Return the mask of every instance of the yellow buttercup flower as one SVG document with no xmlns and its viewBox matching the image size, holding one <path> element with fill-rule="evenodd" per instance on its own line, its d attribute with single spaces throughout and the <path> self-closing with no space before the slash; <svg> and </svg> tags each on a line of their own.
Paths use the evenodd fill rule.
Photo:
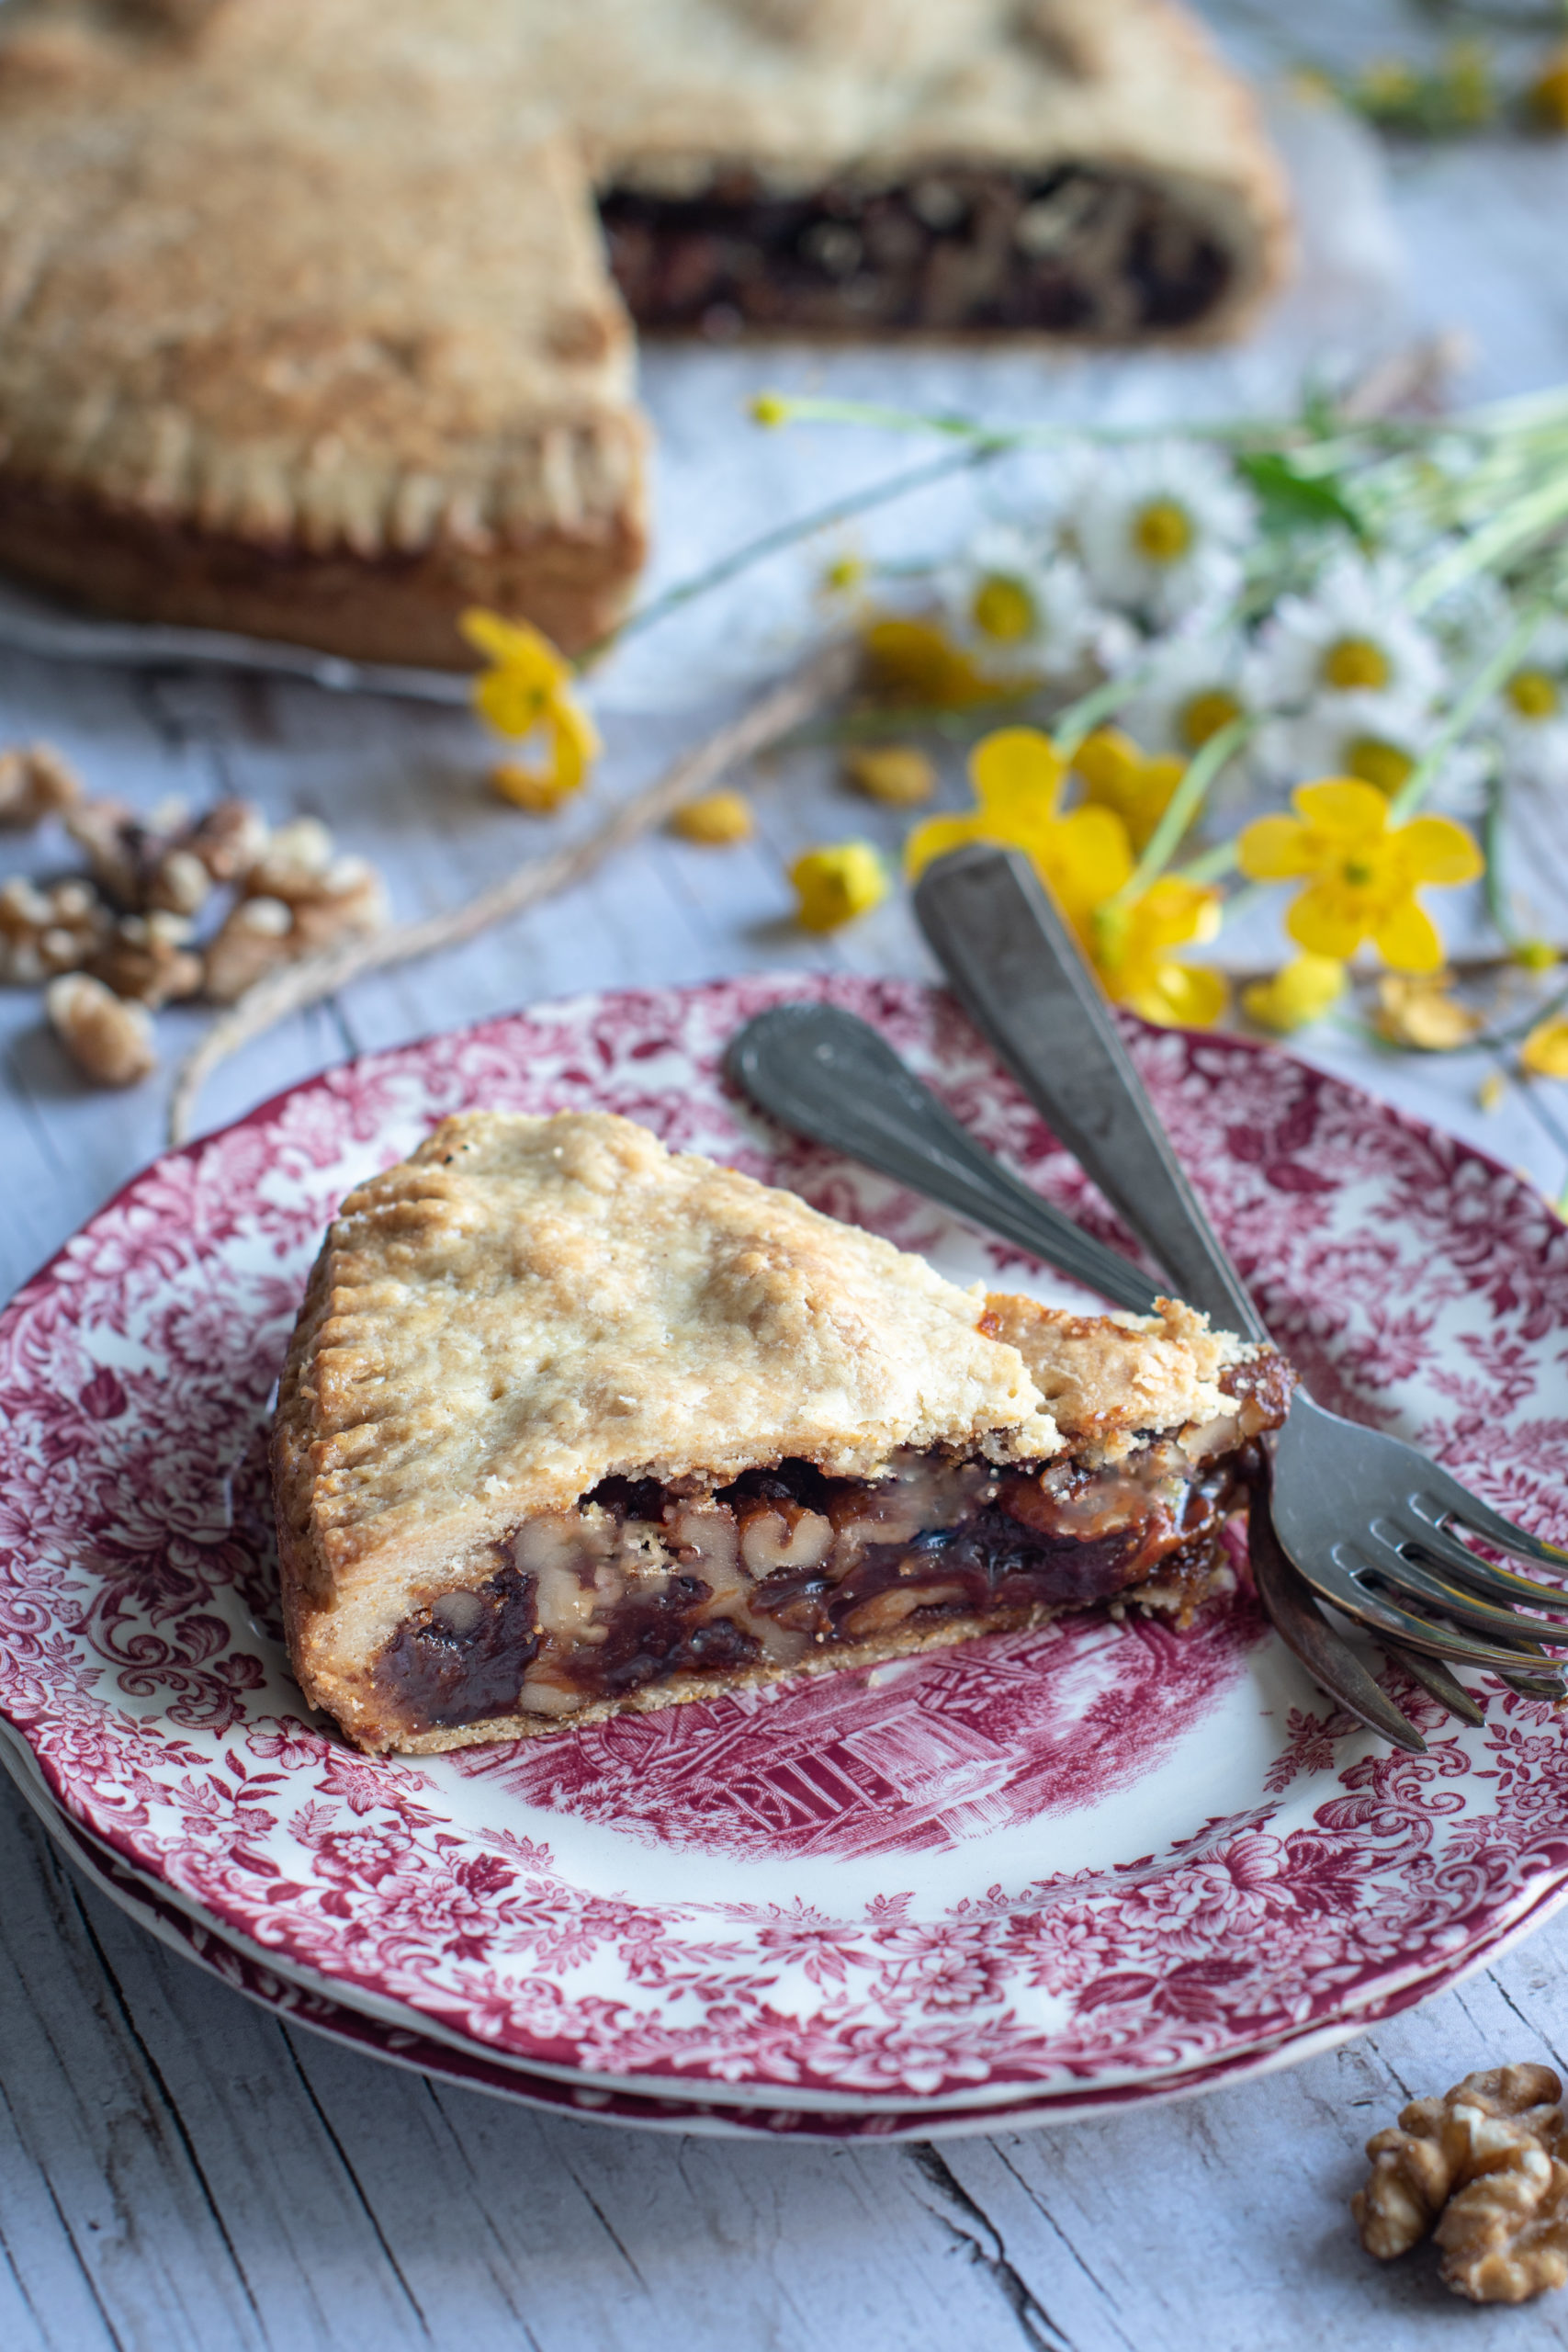
<svg viewBox="0 0 1568 2352">
<path fill-rule="evenodd" d="M 1529 110 L 1542 129 L 1560 135 L 1568 131 L 1568 43 L 1550 52 L 1544 66 L 1529 87 L 1528 96 Z"/>
<path fill-rule="evenodd" d="M 725 846 L 750 840 L 755 829 L 752 809 L 743 795 L 734 790 L 719 790 L 684 804 L 669 820 L 671 832 L 691 843 L 710 846 Z"/>
<path fill-rule="evenodd" d="M 570 664 L 544 634 L 527 623 L 513 623 L 477 606 L 464 613 L 459 623 L 464 635 L 491 664 L 476 677 L 472 691 L 476 709 L 502 735 L 520 741 L 539 740 L 545 755 L 541 763 L 507 763 L 491 775 L 495 787 L 517 804 L 536 811 L 552 808 L 581 786 L 603 746 L 592 718 L 572 692 L 575 674 Z"/>
<path fill-rule="evenodd" d="M 1125 907 L 1101 907 L 1094 920 L 1094 960 L 1108 994 L 1148 1021 L 1163 1025 L 1206 1028 L 1221 1019 L 1228 1004 L 1228 987 L 1224 976 L 1212 968 L 1182 963 L 1170 952 L 1179 945 L 1213 939 L 1220 926 L 1220 901 L 1217 890 L 1167 875 Z"/>
<path fill-rule="evenodd" d="M 1032 728 L 1009 728 L 987 735 L 973 748 L 968 763 L 976 806 L 967 813 L 930 818 L 913 830 L 905 847 L 906 871 L 914 880 L 932 860 L 966 842 L 982 840 L 1023 850 L 1075 928 L 1087 938 L 1093 911 L 1129 881 L 1134 866 L 1124 823 L 1112 809 L 1086 806 L 1063 816 L 1058 812 L 1067 765 L 1048 736 Z"/>
<path fill-rule="evenodd" d="M 1442 973 L 1426 978 L 1388 974 L 1378 984 L 1379 1007 L 1373 1022 L 1379 1033 L 1393 1044 L 1428 1052 L 1450 1051 L 1469 1044 L 1483 1025 L 1481 1016 L 1458 1001 L 1451 996 L 1452 975 Z"/>
<path fill-rule="evenodd" d="M 936 786 L 936 772 L 929 755 L 914 745 L 869 745 L 846 752 L 843 764 L 845 780 L 871 798 L 886 805 L 905 808 L 921 806 L 932 797 Z"/>
<path fill-rule="evenodd" d="M 1306 885 L 1292 904 L 1285 926 L 1297 944 L 1325 957 L 1348 960 L 1367 939 L 1395 970 L 1415 973 L 1435 972 L 1444 962 L 1441 936 L 1416 895 L 1420 885 L 1454 886 L 1480 876 L 1484 862 L 1470 832 L 1449 819 L 1422 815 L 1402 824 L 1390 824 L 1390 802 L 1371 785 L 1357 779 L 1333 778 L 1302 786 L 1292 796 L 1296 815 L 1265 816 L 1245 829 L 1236 845 L 1240 870 L 1255 880 L 1303 879 Z"/>
<path fill-rule="evenodd" d="M 852 842 L 809 850 L 791 865 L 788 876 L 797 894 L 796 920 L 803 929 L 824 933 L 838 928 L 879 904 L 891 888 L 879 853 L 867 842 Z"/>
<path fill-rule="evenodd" d="M 1520 1047 L 1519 1058 L 1525 1069 L 1535 1075 L 1568 1080 L 1568 1018 L 1560 1013 L 1544 1019 L 1531 1030 Z"/>
<path fill-rule="evenodd" d="M 1186 763 L 1176 755 L 1146 755 L 1130 737 L 1116 728 L 1103 728 L 1087 737 L 1073 756 L 1073 769 L 1085 781 L 1085 805 L 1111 808 L 1122 818 L 1135 851 L 1145 848 L 1185 772 Z"/>
<path fill-rule="evenodd" d="M 1252 983 L 1242 990 L 1241 1004 L 1249 1021 L 1279 1034 L 1288 1034 L 1318 1020 L 1343 993 L 1347 980 L 1343 961 L 1303 951 L 1267 980 Z"/>
<path fill-rule="evenodd" d="M 576 783 L 568 784 L 549 769 L 536 769 L 516 762 L 498 762 L 490 769 L 488 780 L 492 790 L 501 797 L 531 815 L 543 816 L 553 814 L 576 787 Z"/>
<path fill-rule="evenodd" d="M 862 644 L 868 682 L 874 691 L 893 702 L 955 711 L 1031 689 L 1029 682 L 1000 683 L 984 674 L 963 649 L 953 643 L 935 622 L 916 618 L 887 616 L 872 622 L 863 632 Z"/>
</svg>

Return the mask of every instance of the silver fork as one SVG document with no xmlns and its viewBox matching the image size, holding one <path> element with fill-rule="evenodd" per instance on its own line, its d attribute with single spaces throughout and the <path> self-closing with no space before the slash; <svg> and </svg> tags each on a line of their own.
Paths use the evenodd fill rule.
<svg viewBox="0 0 1568 2352">
<path fill-rule="evenodd" d="M 1089 1236 L 990 1157 L 868 1024 L 832 1006 L 796 1002 L 756 1015 L 731 1041 L 727 1062 L 734 1081 L 777 1121 L 942 1202 L 968 1221 L 1007 1238 L 1125 1308 L 1149 1313 L 1161 1287 L 1140 1269 Z M 1412 1752 L 1425 1753 L 1423 1738 L 1321 1614 L 1307 1586 L 1274 1539 L 1265 1496 L 1254 1490 L 1249 1505 L 1249 1549 L 1260 1599 L 1282 1639 L 1336 1701 L 1382 1736 Z M 1455 1712 L 1479 1722 L 1481 1712 L 1437 1660 L 1411 1666 Z"/>
<path fill-rule="evenodd" d="M 1268 1336 L 1248 1293 L 1181 1170 L 1123 1045 L 1108 1005 L 1032 869 L 1018 854 L 976 843 L 931 867 L 915 896 L 926 936 L 964 1006 L 998 1049 L 1051 1125 L 1186 1299 L 1255 1339 Z M 1468 1696 L 1433 1660 L 1488 1668 L 1530 1695 L 1563 1697 L 1562 1668 L 1543 1655 L 1544 1642 L 1568 1643 L 1568 1596 L 1489 1563 L 1459 1538 L 1461 1528 L 1495 1547 L 1551 1568 L 1568 1569 L 1568 1552 L 1517 1528 L 1407 1443 L 1328 1412 L 1301 1392 L 1274 1452 L 1272 1520 L 1280 1547 L 1315 1593 L 1389 1643 L 1446 1704 Z"/>
</svg>

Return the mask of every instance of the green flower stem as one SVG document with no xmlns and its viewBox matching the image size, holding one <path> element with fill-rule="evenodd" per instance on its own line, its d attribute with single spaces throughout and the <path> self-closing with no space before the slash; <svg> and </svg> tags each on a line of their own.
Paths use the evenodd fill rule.
<svg viewBox="0 0 1568 2352">
<path fill-rule="evenodd" d="M 1178 878 L 1196 884 L 1204 885 L 1219 880 L 1237 868 L 1237 857 L 1235 841 L 1220 842 L 1177 870 Z"/>
<path fill-rule="evenodd" d="M 1196 817 L 1212 785 L 1224 765 L 1258 723 L 1249 715 L 1242 713 L 1212 734 L 1191 759 L 1129 880 L 1108 903 L 1114 908 L 1132 904 L 1161 876 L 1178 844 Z"/>
<path fill-rule="evenodd" d="M 993 452 L 1089 440 L 1110 446 L 1173 437 L 1245 444 L 1260 440 L 1270 446 L 1297 429 L 1275 420 L 1217 421 L 1201 420 L 1098 427 L 1071 423 L 988 427 L 969 417 L 845 400 L 782 394 L 763 396 L 768 413 L 762 421 L 771 426 L 797 423 L 838 424 L 908 433 L 932 433 L 977 442 Z"/>
<path fill-rule="evenodd" d="M 760 535 L 712 565 L 665 590 L 592 641 L 576 660 L 580 673 L 627 639 L 655 625 L 690 602 L 774 555 L 823 531 L 953 475 L 981 465 L 1000 453 L 999 446 L 981 441 L 840 498 Z"/>
<path fill-rule="evenodd" d="M 1499 650 L 1481 667 L 1451 709 L 1436 737 L 1390 804 L 1390 822 L 1399 823 L 1414 814 L 1432 786 L 1450 750 L 1469 727 L 1473 718 L 1526 653 L 1548 608 L 1543 599 L 1529 605 Z"/>
<path fill-rule="evenodd" d="M 1142 690 L 1156 667 L 1154 661 L 1135 662 L 1057 712 L 1049 730 L 1058 753 L 1069 762 L 1086 738 L 1106 719 L 1115 715 Z"/>
<path fill-rule="evenodd" d="M 1558 468 L 1547 482 L 1507 504 L 1416 579 L 1404 600 L 1408 609 L 1417 616 L 1472 574 L 1495 566 L 1568 515 L 1568 466 Z"/>
<path fill-rule="evenodd" d="M 1506 780 L 1501 771 L 1495 763 L 1487 783 L 1487 798 L 1482 831 L 1483 849 L 1485 861 L 1484 886 L 1485 900 L 1490 920 L 1505 945 L 1511 948 L 1518 944 L 1519 935 L 1514 923 L 1504 873 L 1506 797 Z"/>
</svg>

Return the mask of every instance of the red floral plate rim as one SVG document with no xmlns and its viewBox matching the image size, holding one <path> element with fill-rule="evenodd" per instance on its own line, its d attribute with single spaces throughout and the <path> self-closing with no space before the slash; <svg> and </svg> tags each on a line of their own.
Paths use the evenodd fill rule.
<svg viewBox="0 0 1568 2352">
<path fill-rule="evenodd" d="M 910 983 L 794 976 L 573 1000 L 366 1058 L 306 1083 L 138 1177 L 21 1293 L 0 1322 L 0 1695 L 61 1806 L 138 1875 L 360 2006 L 389 2004 L 504 2060 L 640 2095 L 707 2087 L 728 2102 L 895 2114 L 1155 2083 L 1446 1980 L 1568 1881 L 1568 1753 L 1550 1711 L 1495 1690 L 1479 1733 L 1438 1724 L 1428 1758 L 1390 1758 L 1328 1716 L 1242 1597 L 1190 1639 L 1098 1623 L 937 1656 L 915 1690 L 839 1676 L 746 1710 L 730 1701 L 632 1722 L 673 1726 L 654 1753 L 581 1734 L 466 1758 L 368 1763 L 302 1720 L 278 1650 L 255 1438 L 314 1240 L 345 1185 L 463 1105 L 614 1107 L 927 1250 L 953 1272 L 1030 1283 L 1031 1270 L 909 1197 L 767 1129 L 725 1093 L 723 1044 L 749 1013 L 786 997 L 824 996 L 875 1021 L 979 1135 L 1086 1222 L 1117 1238 L 1098 1201 L 945 998 Z M 1404 1430 L 1515 1516 L 1561 1536 L 1568 1243 L 1548 1209 L 1506 1170 L 1283 1056 L 1239 1041 L 1134 1031 L 1134 1047 L 1168 1124 L 1280 1338 L 1325 1402 Z M 838 1689 L 851 1728 L 824 1720 L 821 1692 Z"/>
<path fill-rule="evenodd" d="M 436 2040 L 344 2005 L 324 1989 L 279 1973 L 264 1954 L 244 1949 L 189 1910 L 177 1908 L 61 1813 L 0 1728 L 0 1759 L 65 1858 L 101 1893 L 169 1950 L 273 2016 L 382 2062 L 508 2101 L 567 2114 L 574 2120 L 705 2136 L 836 2142 L 843 2139 L 925 2140 L 1068 2123 L 1128 2105 L 1162 2104 L 1247 2082 L 1316 2056 L 1490 1964 L 1537 1921 L 1528 1918 L 1471 1954 L 1457 1978 L 1444 1971 L 1440 1987 L 1422 1983 L 1404 1988 L 1351 2021 L 1327 2028 L 1308 2027 L 1257 2051 L 1236 2052 L 1208 2066 L 1103 2090 L 1031 2097 L 999 2109 L 829 2113 L 773 2108 L 728 2108 L 717 2101 L 645 2097 L 539 2073 L 455 2041 Z"/>
</svg>

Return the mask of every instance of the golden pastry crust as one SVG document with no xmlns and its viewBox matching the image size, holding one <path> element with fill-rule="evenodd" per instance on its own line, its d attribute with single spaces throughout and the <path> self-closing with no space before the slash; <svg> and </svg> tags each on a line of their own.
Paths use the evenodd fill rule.
<svg viewBox="0 0 1568 2352">
<path fill-rule="evenodd" d="M 1192 333 L 1230 334 L 1280 271 L 1286 218 L 1280 184 L 1244 94 L 1169 0 L 9 0 L 0 39 L 0 562 L 109 610 L 304 640 L 355 658 L 463 664 L 455 615 L 471 600 L 529 616 L 572 650 L 602 633 L 624 599 L 644 555 L 643 425 L 633 401 L 631 334 L 602 253 L 592 187 L 700 188 L 739 158 L 765 188 L 808 188 L 837 174 L 874 186 L 946 161 L 1045 171 L 1061 159 L 1166 189 L 1226 254 L 1226 283 Z M 1107 312 L 1097 333 L 1134 331 Z"/>
<path fill-rule="evenodd" d="M 1150 1319 L 1067 1317 L 1016 1297 L 958 1289 L 917 1257 L 702 1157 L 671 1153 L 643 1127 L 604 1113 L 471 1114 L 447 1119 L 414 1154 L 350 1193 L 316 1263 L 280 1385 L 272 1462 L 288 1633 L 300 1682 L 364 1746 L 407 1745 L 370 1670 L 385 1644 L 439 1593 L 493 1591 L 521 1527 L 570 1514 L 607 1479 L 649 1480 L 698 1499 L 748 1474 L 802 1461 L 830 1479 L 884 1481 L 924 1457 L 1041 1468 L 1072 1442 L 1085 1460 L 1125 1454 L 1134 1430 L 1185 1435 L 1235 1408 L 1214 1385 L 1220 1371 L 1249 1351 L 1177 1306 Z M 715 1688 L 711 1677 L 670 1675 L 626 1704 L 652 1705 Z M 421 1737 L 437 1747 L 516 1731 L 512 1713 Z M 927 1634 L 903 1625 L 863 1656 L 892 1656 Z M 778 1663 L 767 1655 L 728 1679 L 752 1680 Z M 979 1620 L 950 1619 L 945 1639 L 986 1629 Z M 839 1643 L 833 1660 L 863 1663 L 860 1648 Z"/>
<path fill-rule="evenodd" d="M 1263 1351 L 1228 1333 L 1213 1331 L 1203 1316 L 1183 1304 L 1162 1299 L 1156 1315 L 1145 1317 L 1122 1313 L 1086 1317 L 1047 1306 L 1023 1295 L 996 1294 L 988 1296 L 981 1329 L 1019 1351 L 1062 1433 L 1079 1450 L 1089 1446 L 1100 1459 L 1124 1456 L 1135 1433 L 1151 1430 L 1197 1433 L 1232 1418 L 1235 1401 L 1218 1384 L 1226 1369 L 1253 1361 Z"/>
<path fill-rule="evenodd" d="M 306 1663 L 390 1631 L 417 1592 L 467 1556 L 485 1570 L 487 1547 L 532 1514 L 570 1508 L 605 1477 L 620 1475 L 716 1484 L 793 1455 L 840 1476 L 875 1475 L 897 1449 L 983 1446 L 1044 1459 L 1061 1444 L 1017 1353 L 976 1330 L 979 1302 L 893 1245 L 702 1158 L 670 1154 L 645 1128 L 605 1114 L 562 1114 L 550 1120 L 482 1112 L 447 1120 L 412 1157 L 352 1193 L 331 1231 L 298 1329 L 280 1391 L 273 1466 L 292 1626 Z"/>
</svg>

